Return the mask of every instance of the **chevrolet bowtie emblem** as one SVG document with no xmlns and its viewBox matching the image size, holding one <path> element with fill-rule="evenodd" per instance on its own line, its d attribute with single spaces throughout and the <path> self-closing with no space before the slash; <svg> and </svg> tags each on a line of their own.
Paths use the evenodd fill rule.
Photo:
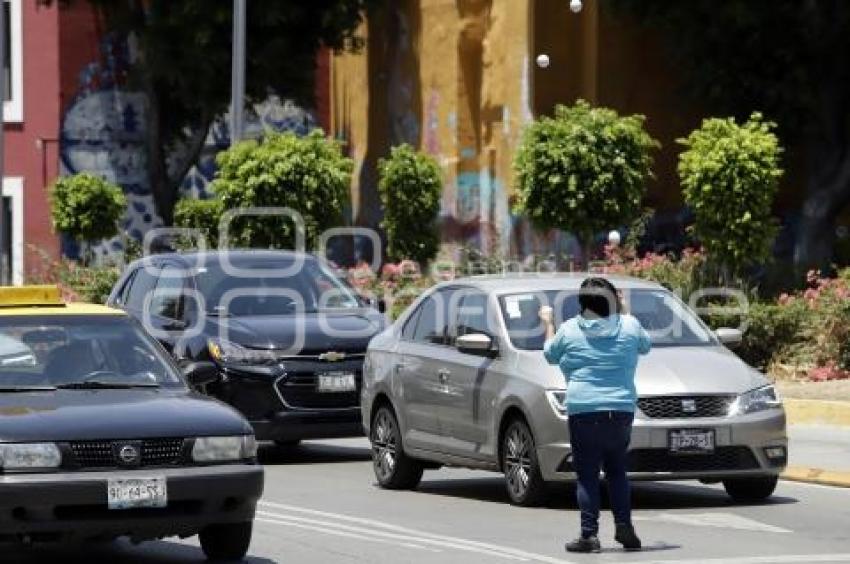
<svg viewBox="0 0 850 564">
<path fill-rule="evenodd" d="M 318 358 L 323 361 L 334 362 L 340 361 L 346 358 L 346 353 L 333 351 L 331 351 L 320 354 Z"/>
</svg>

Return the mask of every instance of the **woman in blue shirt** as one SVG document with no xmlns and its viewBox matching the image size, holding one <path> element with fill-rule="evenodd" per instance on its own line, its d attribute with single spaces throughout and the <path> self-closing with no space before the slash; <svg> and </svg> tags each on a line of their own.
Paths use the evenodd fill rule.
<svg viewBox="0 0 850 564">
<path fill-rule="evenodd" d="M 634 380 L 638 356 L 650 352 L 649 336 L 636 318 L 623 312 L 616 288 L 607 279 L 594 277 L 583 281 L 579 294 L 580 315 L 566 321 L 555 331 L 551 308 L 543 308 L 540 315 L 547 330 L 544 354 L 549 363 L 560 367 L 567 381 L 566 403 L 572 451 L 572 463 L 578 477 L 577 496 L 581 514 L 581 536 L 565 546 L 568 552 L 599 552 L 598 523 L 600 506 L 599 473 L 604 468 L 616 529 L 615 539 L 627 550 L 640 550 L 641 543 L 634 530 L 631 519 L 630 490 L 627 474 L 627 455 L 637 398 Z"/>
</svg>

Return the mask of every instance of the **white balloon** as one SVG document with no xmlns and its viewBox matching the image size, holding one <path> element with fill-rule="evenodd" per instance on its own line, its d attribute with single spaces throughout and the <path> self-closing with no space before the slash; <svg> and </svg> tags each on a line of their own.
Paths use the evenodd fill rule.
<svg viewBox="0 0 850 564">
<path fill-rule="evenodd" d="M 571 0 L 570 3 L 570 7 L 571 11 L 575 13 L 579 13 L 582 10 L 583 6 L 582 0 Z"/>
<path fill-rule="evenodd" d="M 608 235 L 608 241 L 611 246 L 618 246 L 621 241 L 621 237 L 620 233 L 616 230 L 611 230 Z"/>
<path fill-rule="evenodd" d="M 537 65 L 541 68 L 546 68 L 548 67 L 550 63 L 550 59 L 548 55 L 546 54 L 541 54 L 537 56 L 536 61 Z"/>
</svg>

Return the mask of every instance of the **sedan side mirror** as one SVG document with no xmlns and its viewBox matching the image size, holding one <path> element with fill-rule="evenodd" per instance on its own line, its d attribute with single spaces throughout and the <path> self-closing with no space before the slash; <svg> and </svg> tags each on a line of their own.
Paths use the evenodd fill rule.
<svg viewBox="0 0 850 564">
<path fill-rule="evenodd" d="M 715 334 L 721 343 L 731 348 L 733 348 L 741 344 L 743 337 L 743 333 L 741 330 L 732 328 L 720 328 L 715 331 Z"/>
<path fill-rule="evenodd" d="M 205 361 L 197 361 L 186 364 L 182 369 L 184 376 L 192 387 L 198 387 L 213 383 L 219 380 L 219 371 L 217 367 L 214 363 Z"/>
<path fill-rule="evenodd" d="M 495 340 L 486 334 L 480 333 L 472 333 L 457 337 L 455 340 L 455 346 L 461 352 L 469 354 L 473 354 L 483 356 L 493 356 L 497 352 L 497 348 Z"/>
</svg>

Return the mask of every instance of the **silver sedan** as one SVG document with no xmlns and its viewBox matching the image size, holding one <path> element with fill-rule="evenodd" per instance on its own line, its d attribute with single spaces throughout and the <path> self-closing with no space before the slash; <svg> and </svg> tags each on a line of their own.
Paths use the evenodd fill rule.
<svg viewBox="0 0 850 564">
<path fill-rule="evenodd" d="M 365 430 L 371 441 L 375 474 L 381 487 L 396 489 L 416 487 L 424 470 L 449 465 L 503 472 L 511 502 L 531 506 L 544 500 L 546 482 L 575 480 L 565 408 L 566 384 L 558 368 L 547 364 L 541 353 L 545 335 L 537 313 L 542 305 L 553 306 L 558 323 L 578 313 L 577 293 L 584 274 L 539 276 L 476 277 L 439 284 L 420 296 L 391 327 L 371 340 L 364 366 L 361 406 Z M 734 500 L 749 501 L 770 497 L 787 462 L 786 418 L 782 403 L 770 382 L 728 349 L 741 341 L 742 333 L 732 328 L 712 332 L 676 295 L 657 284 L 624 277 L 610 277 L 653 340 L 653 350 L 638 363 L 636 382 L 639 399 L 630 448 L 630 478 L 646 480 L 698 479 L 706 483 L 722 482 Z"/>
</svg>

